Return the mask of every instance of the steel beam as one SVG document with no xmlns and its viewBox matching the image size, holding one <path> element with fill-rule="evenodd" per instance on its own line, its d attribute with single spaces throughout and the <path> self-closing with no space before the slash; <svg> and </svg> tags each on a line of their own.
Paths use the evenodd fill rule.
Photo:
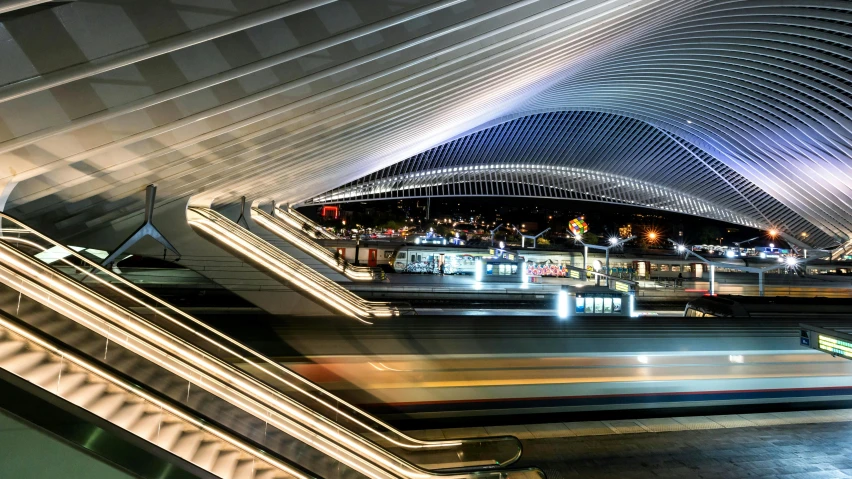
<svg viewBox="0 0 852 479">
<path fill-rule="evenodd" d="M 166 249 L 171 251 L 179 258 L 180 254 L 177 250 L 162 234 L 153 224 L 153 218 L 156 190 L 156 186 L 152 184 L 146 187 L 146 197 L 143 224 L 122 242 L 107 258 L 102 261 L 101 265 L 106 266 L 112 263 L 129 248 L 146 236 L 150 237 L 162 244 Z"/>
<path fill-rule="evenodd" d="M 73 66 L 37 77 L 28 79 L 0 88 L 0 103 L 8 101 L 119 68 L 182 49 L 286 17 L 327 4 L 335 2 L 338 0 L 294 0 L 283 4 L 225 21 L 152 43 L 143 48 L 122 52 L 86 63 Z M 34 4 L 43 3 L 43 1 L 13 2 Z M 0 3 L 0 14 L 4 8 Z"/>
<path fill-rule="evenodd" d="M 4 1 L 0 1 L 0 14 L 18 10 L 40 4 L 45 3 L 51 0 L 6 0 Z"/>
</svg>

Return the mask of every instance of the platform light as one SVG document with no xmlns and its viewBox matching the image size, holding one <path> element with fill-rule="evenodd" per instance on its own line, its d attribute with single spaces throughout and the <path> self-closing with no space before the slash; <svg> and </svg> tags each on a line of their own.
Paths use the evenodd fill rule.
<svg viewBox="0 0 852 479">
<path fill-rule="evenodd" d="M 499 248 L 501 249 L 505 249 L 505 243 L 502 241 L 500 241 L 499 244 Z"/>
<path fill-rule="evenodd" d="M 725 256 L 729 258 L 733 258 L 735 257 L 735 253 L 732 249 L 728 249 L 726 252 Z"/>
<path fill-rule="evenodd" d="M 619 238 L 617 236 L 613 236 L 609 238 L 609 243 L 614 246 L 619 242 Z"/>
<path fill-rule="evenodd" d="M 678 244 L 677 247 L 677 251 L 681 253 L 685 251 L 686 248 L 685 247 L 683 244 Z"/>
<path fill-rule="evenodd" d="M 635 294 L 636 293 L 632 292 L 629 294 L 628 307 L 628 312 L 630 317 L 638 317 L 638 313 L 636 313 L 635 308 Z"/>
<path fill-rule="evenodd" d="M 773 228 L 768 231 L 769 236 L 770 236 L 773 238 L 775 238 L 779 233 L 777 229 Z"/>
<path fill-rule="evenodd" d="M 474 278 L 476 282 L 481 282 L 483 278 L 483 271 L 484 265 L 481 257 L 475 259 Z"/>
<path fill-rule="evenodd" d="M 796 257 L 792 256 L 788 256 L 785 261 L 788 266 L 791 267 L 795 267 L 798 263 L 798 261 Z"/>
<path fill-rule="evenodd" d="M 560 319 L 567 319 L 569 314 L 568 301 L 568 293 L 564 290 L 560 290 L 557 296 L 557 314 Z"/>
<path fill-rule="evenodd" d="M 729 362 L 734 363 L 740 364 L 744 363 L 744 356 L 742 355 L 729 355 Z"/>
<path fill-rule="evenodd" d="M 648 364 L 649 360 L 648 356 L 642 355 L 638 356 L 637 357 L 637 361 L 642 364 Z"/>
</svg>

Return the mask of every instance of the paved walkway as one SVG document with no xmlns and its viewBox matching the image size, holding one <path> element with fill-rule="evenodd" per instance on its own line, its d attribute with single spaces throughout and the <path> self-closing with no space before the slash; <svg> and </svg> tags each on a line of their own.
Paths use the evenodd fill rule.
<svg viewBox="0 0 852 479">
<path fill-rule="evenodd" d="M 696 416 L 665 418 L 652 418 L 629 420 L 564 422 L 557 423 L 457 428 L 408 431 L 411 436 L 421 439 L 432 440 L 511 435 L 523 440 L 536 439 L 635 434 L 642 433 L 663 433 L 698 430 L 731 429 L 766 426 L 801 425 L 827 423 L 838 423 L 843 428 L 848 428 L 852 431 L 852 419 L 852 409 L 830 409 L 828 410 L 800 411 L 730 415 Z"/>
<path fill-rule="evenodd" d="M 684 431 L 664 434 L 642 433 L 627 436 L 617 435 L 573 437 L 525 440 L 523 457 L 517 466 L 534 465 L 543 469 L 549 479 L 576 478 L 592 479 L 601 478 L 637 479 L 654 478 L 702 478 L 725 479 L 754 478 L 817 479 L 846 478 L 852 476 L 852 442 L 849 423 L 821 423 L 815 424 L 752 427 L 746 428 Z"/>
<path fill-rule="evenodd" d="M 524 454 L 518 466 L 538 466 L 545 471 L 549 479 L 574 478 L 747 478 L 823 479 L 852 477 L 852 409 L 831 410 L 606 421 L 593 421 L 526 425 L 411 431 L 413 436 L 425 439 L 454 438 L 513 434 L 524 442 Z"/>
</svg>

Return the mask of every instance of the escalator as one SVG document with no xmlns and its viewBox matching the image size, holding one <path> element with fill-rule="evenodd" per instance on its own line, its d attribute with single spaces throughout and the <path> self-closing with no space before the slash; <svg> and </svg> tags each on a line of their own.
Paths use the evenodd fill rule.
<svg viewBox="0 0 852 479">
<path fill-rule="evenodd" d="M 251 210 L 253 220 L 258 224 L 326 265 L 355 281 L 381 281 L 385 279 L 385 275 L 381 268 L 375 267 L 366 267 L 349 265 L 340 258 L 336 257 L 332 252 L 316 242 L 310 235 L 306 233 L 305 228 L 297 228 L 284 219 L 286 214 L 276 207 L 274 216 L 253 206 Z M 315 227 L 308 225 L 307 230 L 312 231 L 318 231 Z"/>
<path fill-rule="evenodd" d="M 367 323 L 374 319 L 388 318 L 405 314 L 413 314 L 413 310 L 409 305 L 367 301 L 315 271 L 212 209 L 201 207 L 188 207 L 187 218 L 190 225 L 205 238 L 225 248 L 234 254 L 254 264 L 263 271 L 333 312 L 355 318 Z"/>
<path fill-rule="evenodd" d="M 46 393 L 51 393 L 129 433 L 182 459 L 193 466 L 188 468 L 192 473 L 207 472 L 214 476 L 238 479 L 276 479 L 307 478 L 313 476 L 281 460 L 273 458 L 259 449 L 240 440 L 232 434 L 209 423 L 160 396 L 116 375 L 79 354 L 75 354 L 7 314 L 0 314 L 0 368 L 41 389 Z"/>
<path fill-rule="evenodd" d="M 157 446 L 216 477 L 380 477 L 429 478 L 433 477 L 530 479 L 544 477 L 538 469 L 509 470 L 504 468 L 520 458 L 520 441 L 512 437 L 441 441 L 420 441 L 410 437 L 131 284 L 120 277 L 0 213 L 0 301 L 2 337 L 0 361 L 3 370 L 21 378 Z"/>
<path fill-rule="evenodd" d="M 337 239 L 337 237 L 330 233 L 310 219 L 297 211 L 287 207 L 283 208 L 275 208 L 275 215 L 296 228 L 301 228 L 313 231 L 318 237 L 325 239 Z"/>
</svg>

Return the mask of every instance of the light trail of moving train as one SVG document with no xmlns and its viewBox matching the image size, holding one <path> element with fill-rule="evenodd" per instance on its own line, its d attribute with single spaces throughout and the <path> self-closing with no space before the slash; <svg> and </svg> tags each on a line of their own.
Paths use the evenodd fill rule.
<svg viewBox="0 0 852 479">
<path fill-rule="evenodd" d="M 269 325 L 272 332 L 286 342 L 291 352 L 276 359 L 313 380 L 372 411 L 391 419 L 435 419 L 530 415 L 573 414 L 580 418 L 599 412 L 629 411 L 632 415 L 678 415 L 704 414 L 710 408 L 723 408 L 734 412 L 749 408 L 791 409 L 848 406 L 852 401 L 852 362 L 799 347 L 799 322 L 813 320 L 805 317 L 773 320 L 701 318 L 577 318 L 563 322 L 550 318 L 491 317 L 422 317 L 364 328 L 353 328 L 331 320 Z M 844 328 L 845 319 L 818 319 L 824 327 Z"/>
</svg>

